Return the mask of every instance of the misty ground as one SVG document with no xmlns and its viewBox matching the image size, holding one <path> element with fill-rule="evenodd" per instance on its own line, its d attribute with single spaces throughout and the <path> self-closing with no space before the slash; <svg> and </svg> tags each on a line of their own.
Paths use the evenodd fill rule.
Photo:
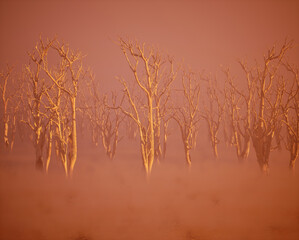
<svg viewBox="0 0 299 240">
<path fill-rule="evenodd" d="M 151 177 L 148 181 L 142 168 L 138 145 L 131 143 L 123 143 L 118 150 L 116 158 L 113 162 L 109 161 L 101 150 L 85 147 L 80 150 L 73 180 L 65 179 L 60 163 L 54 158 L 51 163 L 48 176 L 34 170 L 33 150 L 30 145 L 18 150 L 12 154 L 2 154 L 0 164 L 0 240 L 31 239 L 79 240 L 116 239 L 143 240 L 166 239 L 184 239 L 188 240 L 223 239 L 299 239 L 299 174 L 292 175 L 288 170 L 288 154 L 276 152 L 271 155 L 271 171 L 269 176 L 262 176 L 253 155 L 245 163 L 239 164 L 233 155 L 229 155 L 224 148 L 221 152 L 221 159 L 215 160 L 201 149 L 193 151 L 193 165 L 191 170 L 187 169 L 184 162 L 181 145 L 173 147 L 167 158 L 159 164 L 155 164 Z"/>
</svg>

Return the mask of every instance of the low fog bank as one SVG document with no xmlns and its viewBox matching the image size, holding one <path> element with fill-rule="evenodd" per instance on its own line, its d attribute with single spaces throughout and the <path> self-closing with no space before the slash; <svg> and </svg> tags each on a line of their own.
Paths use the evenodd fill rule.
<svg viewBox="0 0 299 240">
<path fill-rule="evenodd" d="M 59 162 L 53 158 L 48 176 L 34 170 L 33 153 L 1 156 L 0 167 L 0 239 L 10 240 L 16 239 L 71 240 L 122 239 L 185 239 L 189 240 L 220 239 L 299 239 L 299 174 L 293 175 L 288 171 L 286 154 L 279 153 L 272 156 L 270 176 L 262 175 L 253 156 L 244 164 L 239 164 L 233 156 L 226 155 L 217 161 L 208 157 L 203 158 L 198 149 L 193 151 L 193 165 L 191 169 L 187 169 L 182 155 L 171 152 L 167 158 L 154 166 L 150 179 L 146 178 L 143 170 L 139 153 L 133 147 L 122 145 L 114 162 L 107 159 L 102 151 L 90 151 L 86 148 L 80 152 L 73 180 L 65 178 Z"/>
</svg>

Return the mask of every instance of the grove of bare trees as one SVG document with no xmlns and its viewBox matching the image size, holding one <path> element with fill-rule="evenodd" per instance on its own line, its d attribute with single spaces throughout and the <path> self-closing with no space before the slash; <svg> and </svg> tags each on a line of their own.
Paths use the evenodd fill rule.
<svg viewBox="0 0 299 240">
<path fill-rule="evenodd" d="M 139 137 L 133 144 L 139 144 L 142 164 L 148 178 L 155 162 L 160 162 L 165 158 L 170 132 L 168 126 L 172 121 L 179 130 L 186 163 L 190 168 L 191 162 L 201 160 L 192 158 L 190 151 L 195 148 L 198 138 L 203 138 L 206 133 L 210 141 L 215 159 L 222 159 L 218 147 L 221 143 L 227 143 L 226 148 L 233 147 L 239 161 L 244 163 L 253 149 L 258 165 L 263 173 L 269 173 L 270 153 L 284 148 L 291 155 L 287 163 L 293 171 L 299 154 L 298 141 L 299 125 L 298 67 L 289 61 L 288 55 L 293 46 L 292 41 L 285 41 L 282 45 L 270 48 L 263 57 L 256 59 L 252 65 L 243 60 L 238 61 L 238 69 L 222 67 L 222 75 L 214 78 L 212 74 L 205 76 L 184 66 L 158 48 L 143 42 L 129 39 L 119 38 L 116 43 L 127 67 L 128 74 L 115 73 L 123 91 L 104 92 L 98 80 L 88 67 L 84 65 L 84 55 L 79 51 L 75 51 L 67 44 L 61 42 L 56 38 L 46 40 L 41 37 L 28 54 L 28 63 L 23 66 L 22 71 L 17 72 L 16 68 L 8 65 L 0 72 L 1 116 L 1 151 L 13 150 L 16 136 L 31 139 L 35 154 L 35 164 L 38 169 L 48 172 L 52 157 L 56 157 L 61 163 L 66 176 L 72 176 L 78 155 L 78 127 L 95 145 L 103 148 L 108 158 L 116 159 L 118 143 L 126 137 L 131 140 Z M 201 130 L 202 126 L 206 126 L 205 131 Z"/>
</svg>

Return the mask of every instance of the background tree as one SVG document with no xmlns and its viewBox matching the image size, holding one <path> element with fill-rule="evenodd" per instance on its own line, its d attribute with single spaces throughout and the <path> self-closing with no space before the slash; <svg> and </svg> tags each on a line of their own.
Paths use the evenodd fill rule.
<svg viewBox="0 0 299 240">
<path fill-rule="evenodd" d="M 16 132 L 16 129 L 18 124 L 17 122 L 21 119 L 18 119 L 19 111 L 21 100 L 20 96 L 22 87 L 22 83 L 20 77 L 14 74 L 14 70 L 12 66 L 7 65 L 5 70 L 0 72 L 0 83 L 1 105 L 1 129 L 3 129 L 3 135 L 2 137 L 4 145 L 6 149 L 11 151 L 13 149 Z"/>
<path fill-rule="evenodd" d="M 199 105 L 200 87 L 199 78 L 190 69 L 189 71 L 183 70 L 181 77 L 182 84 L 183 90 L 182 89 L 183 94 L 182 99 L 178 97 L 180 103 L 175 104 L 179 107 L 174 107 L 173 110 L 174 111 L 172 117 L 177 123 L 180 129 L 182 139 L 184 148 L 186 161 L 189 167 L 191 165 L 191 161 L 190 150 L 194 147 L 196 140 L 196 132 L 198 131 L 199 113 Z"/>
<path fill-rule="evenodd" d="M 291 73 L 291 77 L 285 79 L 285 94 L 286 98 L 284 102 L 281 107 L 282 107 L 283 119 L 282 121 L 285 125 L 287 129 L 286 148 L 290 153 L 290 157 L 289 168 L 294 171 L 296 159 L 298 158 L 299 152 L 299 87 L 298 72 L 298 68 L 288 63 L 284 64 L 284 65 L 287 70 Z"/>
<path fill-rule="evenodd" d="M 254 98 L 256 88 L 255 87 L 255 81 L 253 78 L 253 69 L 249 69 L 246 62 L 239 61 L 241 68 L 245 74 L 246 84 L 245 90 L 238 86 L 237 86 L 236 82 L 243 82 L 240 80 L 236 81 L 231 74 L 230 69 L 225 69 L 224 72 L 226 77 L 225 84 L 225 98 L 228 117 L 228 124 L 227 128 L 232 132 L 232 143 L 235 147 L 237 156 L 240 161 L 247 159 L 250 151 L 250 144 L 251 140 L 250 133 L 252 113 L 252 106 Z"/>
<path fill-rule="evenodd" d="M 174 59 L 168 58 L 170 66 L 167 70 L 170 72 L 165 72 L 165 70 L 159 74 L 159 69 L 156 70 L 155 78 L 154 82 L 161 82 L 162 87 L 154 91 L 155 115 L 154 127 L 155 145 L 155 156 L 157 161 L 159 161 L 162 155 L 162 150 L 163 152 L 163 156 L 165 159 L 167 141 L 168 131 L 167 131 L 170 112 L 168 110 L 169 108 L 170 90 L 171 85 L 175 79 L 177 75 L 177 71 L 174 71 Z M 161 135 L 162 125 L 163 127 L 163 150 L 161 144 Z M 163 64 L 162 62 L 158 65 Z"/>
<path fill-rule="evenodd" d="M 53 86 L 45 77 L 43 70 L 43 62 L 47 59 L 48 52 L 52 45 L 54 40 L 49 41 L 46 43 L 40 38 L 39 42 L 35 46 L 34 50 L 28 53 L 30 59 L 30 63 L 25 66 L 28 82 L 28 88 L 24 94 L 27 100 L 29 109 L 27 118 L 23 120 L 30 128 L 33 132 L 33 142 L 35 150 L 36 160 L 36 167 L 42 170 L 44 167 L 43 154 L 45 141 L 45 137 L 49 124 L 48 114 L 46 106 L 46 101 L 45 92 Z"/>
<path fill-rule="evenodd" d="M 117 96 L 115 92 L 112 92 L 110 96 L 110 101 L 107 95 L 104 96 L 103 101 L 103 109 L 100 128 L 101 130 L 103 146 L 104 146 L 107 155 L 110 159 L 114 159 L 118 143 L 121 139 L 119 136 L 119 132 L 120 124 L 123 122 L 124 116 L 122 116 L 119 108 L 117 108 Z"/>
<path fill-rule="evenodd" d="M 223 92 L 220 91 L 217 84 L 216 79 L 213 80 L 211 76 L 210 76 L 206 78 L 205 79 L 208 84 L 207 88 L 205 92 L 207 93 L 208 100 L 207 104 L 204 100 L 203 107 L 203 108 L 201 112 L 201 117 L 207 122 L 209 136 L 213 151 L 215 157 L 218 158 L 218 145 L 220 141 L 218 137 L 219 128 L 223 118 L 224 109 L 225 105 L 225 101 L 220 98 L 223 96 Z"/>
<path fill-rule="evenodd" d="M 272 140 L 275 132 L 280 121 L 279 120 L 282 97 L 284 92 L 284 85 L 279 72 L 281 68 L 284 57 L 286 53 L 291 47 L 292 43 L 290 42 L 286 42 L 277 52 L 275 46 L 268 51 L 264 58 L 262 66 L 256 65 L 256 75 L 254 76 L 256 83 L 256 89 L 257 93 L 254 107 L 253 108 L 252 116 L 253 122 L 250 131 L 251 137 L 259 165 L 263 172 L 268 172 L 269 164 L 269 157 L 271 149 Z"/>
</svg>

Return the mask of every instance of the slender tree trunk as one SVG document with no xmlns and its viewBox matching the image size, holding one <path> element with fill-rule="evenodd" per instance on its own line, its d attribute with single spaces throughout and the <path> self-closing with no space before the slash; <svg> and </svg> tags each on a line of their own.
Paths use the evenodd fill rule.
<svg viewBox="0 0 299 240">
<path fill-rule="evenodd" d="M 67 154 L 65 153 L 66 154 L 61 154 L 61 157 L 63 166 L 65 173 L 66 178 L 68 178 L 69 174 L 68 167 Z"/>
<path fill-rule="evenodd" d="M 298 144 L 296 140 L 292 142 L 292 145 L 290 151 L 290 161 L 289 166 L 290 170 L 294 171 L 295 167 L 295 163 L 299 153 L 298 146 Z"/>
<path fill-rule="evenodd" d="M 36 162 L 36 169 L 40 170 L 42 171 L 44 167 L 43 160 L 43 143 L 42 138 L 41 127 L 38 127 L 35 132 L 35 144 Z"/>
<path fill-rule="evenodd" d="M 115 155 L 118 142 L 118 126 L 116 125 L 117 130 L 116 128 L 114 134 L 114 138 L 112 150 L 112 158 L 110 159 L 114 159 Z"/>
<path fill-rule="evenodd" d="M 163 149 L 163 159 L 165 159 L 167 148 L 167 144 L 168 136 L 167 132 L 168 124 L 168 120 L 165 124 L 164 122 L 164 134 Z"/>
<path fill-rule="evenodd" d="M 70 165 L 69 172 L 70 176 L 72 176 L 74 167 L 77 159 L 77 137 L 76 120 L 76 98 L 72 97 L 74 98 L 71 98 L 72 112 L 72 127 L 71 146 L 70 153 L 71 151 Z"/>
<path fill-rule="evenodd" d="M 10 151 L 12 151 L 14 146 L 15 137 L 16 133 L 16 117 L 14 114 L 13 119 L 11 133 L 11 138 L 10 147 Z"/>
<path fill-rule="evenodd" d="M 34 96 L 35 96 L 34 102 L 35 100 L 34 113 L 34 121 L 35 143 L 34 148 L 35 146 L 36 160 L 36 169 L 41 170 L 43 170 L 44 166 L 43 165 L 43 156 L 42 158 L 43 143 L 41 137 L 42 139 L 42 130 L 40 114 L 40 98 L 35 92 Z M 36 85 L 34 89 L 38 89 Z"/>
<path fill-rule="evenodd" d="M 216 159 L 218 159 L 218 150 L 217 143 L 215 141 L 214 139 L 212 144 L 213 146 L 213 152 Z"/>
<path fill-rule="evenodd" d="M 246 160 L 248 158 L 250 150 L 250 135 L 246 133 L 244 134 L 246 134 L 244 138 L 244 141 L 243 150 L 241 154 L 241 156 L 242 160 Z"/>
<path fill-rule="evenodd" d="M 51 158 L 52 148 L 52 135 L 53 137 L 52 128 L 52 123 L 50 123 L 48 137 L 48 145 L 47 152 L 46 167 L 46 173 L 48 173 L 48 170 Z"/>
<path fill-rule="evenodd" d="M 140 137 L 140 142 L 141 152 L 143 163 L 144 168 L 146 172 L 147 177 L 149 175 L 148 160 L 148 155 L 147 150 L 148 152 L 147 143 L 147 138 L 145 130 L 140 126 L 139 125 Z"/>
<path fill-rule="evenodd" d="M 188 147 L 188 143 L 184 143 L 185 156 L 187 164 L 188 164 L 188 167 L 191 167 L 191 163 L 190 148 Z"/>
<path fill-rule="evenodd" d="M 258 136 L 253 138 L 254 149 L 255 149 L 257 160 L 261 169 L 263 173 L 268 174 L 269 170 L 269 162 L 270 150 L 272 140 L 274 133 L 268 135 L 267 136 L 259 137 Z"/>
<path fill-rule="evenodd" d="M 157 103 L 156 110 L 156 117 L 154 133 L 155 139 L 155 155 L 157 162 L 160 162 L 161 154 L 162 156 L 161 141 L 160 139 L 161 135 L 161 119 L 159 106 Z"/>
<path fill-rule="evenodd" d="M 9 117 L 5 112 L 4 117 L 4 142 L 7 150 L 8 148 L 9 150 L 9 140 L 8 136 L 9 124 Z"/>
<path fill-rule="evenodd" d="M 148 168 L 148 172 L 150 175 L 152 168 L 152 167 L 154 160 L 155 155 L 154 132 L 153 112 L 153 108 L 152 97 L 150 96 L 148 96 L 148 100 L 149 112 L 148 114 L 149 128 L 150 133 L 149 138 L 149 151 Z"/>
</svg>

